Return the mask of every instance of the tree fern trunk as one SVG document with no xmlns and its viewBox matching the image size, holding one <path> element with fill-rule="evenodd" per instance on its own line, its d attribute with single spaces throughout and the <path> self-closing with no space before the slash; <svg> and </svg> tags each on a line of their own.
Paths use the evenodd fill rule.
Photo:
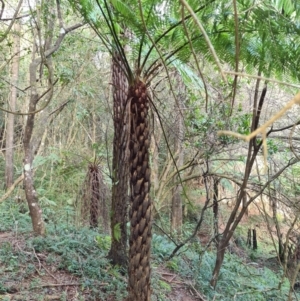
<svg viewBox="0 0 300 301">
<path fill-rule="evenodd" d="M 90 186 L 90 208 L 89 206 L 90 212 L 90 219 L 89 223 L 91 228 L 95 228 L 98 227 L 99 223 L 100 211 L 99 205 L 101 201 L 100 198 L 100 185 L 99 172 L 97 164 L 90 164 L 89 167 L 88 181 L 89 181 L 88 185 Z"/>
<path fill-rule="evenodd" d="M 113 179 L 112 194 L 111 221 L 111 229 L 112 237 L 111 248 L 109 253 L 109 257 L 113 263 L 125 267 L 127 264 L 127 238 L 126 225 L 128 217 L 127 212 L 129 201 L 128 190 L 129 170 L 128 163 L 129 153 L 128 149 L 129 127 L 128 114 L 126 108 L 126 103 L 128 88 L 127 79 L 121 67 L 123 66 L 122 62 L 118 55 L 114 53 L 112 63 L 113 96 L 114 124 L 113 159 L 112 166 L 112 175 Z M 117 231 L 120 235 L 116 235 Z"/>
<path fill-rule="evenodd" d="M 130 152 L 130 170 L 131 198 L 130 221 L 131 221 L 130 234 L 129 266 L 128 301 L 146 301 L 150 300 L 151 291 L 150 288 L 150 258 L 151 236 L 151 202 L 149 194 L 150 186 L 149 148 L 150 144 L 149 132 L 147 119 L 149 106 L 147 93 L 145 84 L 138 79 L 129 89 L 128 99 L 130 102 L 130 142 L 129 146 Z"/>
</svg>

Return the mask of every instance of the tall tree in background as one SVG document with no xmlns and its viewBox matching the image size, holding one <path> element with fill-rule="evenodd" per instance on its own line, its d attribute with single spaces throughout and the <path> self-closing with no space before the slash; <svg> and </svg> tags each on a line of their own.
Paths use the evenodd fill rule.
<svg viewBox="0 0 300 301">
<path fill-rule="evenodd" d="M 17 90 L 19 74 L 20 48 L 20 33 L 21 27 L 18 21 L 16 21 L 13 28 L 14 33 L 13 44 L 13 55 L 11 71 L 12 76 L 11 79 L 10 95 L 9 110 L 14 112 L 16 109 L 17 94 Z M 15 115 L 12 113 L 8 113 L 7 121 L 6 138 L 5 169 L 5 173 L 6 187 L 9 188 L 13 184 L 14 172 L 14 162 L 13 158 L 14 154 L 14 133 Z"/>
<path fill-rule="evenodd" d="M 45 227 L 42 216 L 42 211 L 39 205 L 37 193 L 34 186 L 33 159 L 40 145 L 43 128 L 43 126 L 35 127 L 36 115 L 40 111 L 41 124 L 45 125 L 47 121 L 46 108 L 53 96 L 55 80 L 54 77 L 54 69 L 52 59 L 53 54 L 58 50 L 65 36 L 70 32 L 81 26 L 81 24 L 77 24 L 69 27 L 65 27 L 62 17 L 60 2 L 56 0 L 56 4 L 52 1 L 36 7 L 37 13 L 34 21 L 37 26 L 33 30 L 33 36 L 36 37 L 37 44 L 34 43 L 32 51 L 32 60 L 29 67 L 30 93 L 29 103 L 26 123 L 25 127 L 23 143 L 24 151 L 24 187 L 27 201 L 33 226 L 33 230 L 36 235 L 45 235 Z M 59 24 L 60 33 L 53 43 L 55 26 L 57 19 Z M 42 99 L 45 102 L 39 109 L 38 105 Z M 45 80 L 47 81 L 46 90 L 43 85 Z M 40 18 L 42 14 L 45 18 Z"/>
<path fill-rule="evenodd" d="M 129 168 L 128 164 L 129 158 L 129 126 L 130 128 L 128 110 L 126 108 L 128 84 L 125 72 L 125 67 L 121 58 L 117 52 L 114 52 L 112 56 L 112 72 L 113 106 L 114 137 L 113 144 L 112 178 L 112 193 L 111 216 L 111 236 L 112 234 L 111 247 L 109 253 L 109 257 L 113 263 L 125 267 L 128 261 L 127 250 L 127 240 L 128 242 L 127 229 L 128 214 L 129 194 L 128 184 L 129 178 Z"/>
<path fill-rule="evenodd" d="M 191 8 L 186 1 L 182 0 L 183 15 L 178 14 L 178 2 L 170 1 L 163 8 L 164 14 L 161 13 L 161 2 L 136 1 L 132 0 L 125 3 L 117 0 L 111 2 L 105 1 L 101 2 L 96 0 L 98 8 L 97 14 L 94 1 L 79 1 L 80 5 L 79 9 L 82 14 L 95 30 L 112 56 L 116 50 L 122 62 L 121 67 L 123 66 L 128 83 L 127 101 L 129 106 L 130 134 L 129 146 L 130 152 L 129 166 L 130 170 L 131 207 L 129 216 L 131 221 L 130 234 L 128 300 L 150 300 L 150 262 L 151 224 L 151 201 L 149 197 L 150 177 L 149 160 L 149 130 L 147 118 L 150 103 L 156 108 L 152 101 L 149 89 L 152 79 L 164 69 L 169 79 L 168 67 L 176 59 L 185 62 L 189 60 L 192 53 L 200 75 L 201 71 L 198 64 L 200 54 L 195 52 L 199 50 L 206 60 L 211 60 L 217 65 L 225 81 L 226 77 L 216 53 L 216 49 L 223 60 L 235 66 L 235 73 L 239 71 L 239 61 L 243 60 L 249 69 L 259 67 L 266 75 L 270 75 L 273 67 L 276 72 L 285 66 L 281 56 L 274 54 L 271 46 L 274 42 L 274 34 L 269 39 L 266 34 L 270 28 L 260 21 L 272 16 L 282 23 L 281 17 L 277 15 L 278 9 L 265 11 L 260 7 L 251 8 L 241 5 L 244 16 L 249 22 L 241 23 L 240 32 L 250 36 L 239 41 L 240 34 L 238 28 L 239 16 L 237 10 L 224 1 L 208 1 L 200 6 L 196 1 Z M 118 34 L 120 28 L 115 15 L 115 10 L 119 13 L 133 34 L 131 55 L 126 55 Z M 261 25 L 259 29 L 260 37 L 250 35 L 256 31 L 259 21 Z M 219 244 L 225 251 L 227 240 Z M 231 93 L 232 97 L 231 103 L 233 107 L 235 93 Z M 233 92 L 237 86 L 237 79 L 233 83 Z M 272 32 L 279 28 L 272 24 Z M 190 14 L 184 14 L 185 7 Z M 200 24 L 206 24 L 207 30 Z M 275 45 L 281 48 L 280 42 Z M 193 18 L 195 23 L 189 21 Z M 234 44 L 237 49 L 233 51 Z"/>
<path fill-rule="evenodd" d="M 116 51 L 122 63 L 118 65 L 124 69 L 128 85 L 127 100 L 130 124 L 130 136 L 128 141 L 130 153 L 129 161 L 130 177 L 130 192 L 131 206 L 129 216 L 131 223 L 129 245 L 129 260 L 128 301 L 150 300 L 150 258 L 151 236 L 151 200 L 149 196 L 150 183 L 149 150 L 150 143 L 149 134 L 149 127 L 147 117 L 151 102 L 155 111 L 159 114 L 152 101 L 149 88 L 152 80 L 164 69 L 169 79 L 168 66 L 175 61 L 187 61 L 191 54 L 188 46 L 192 43 L 196 43 L 207 51 L 207 44 L 205 40 L 200 38 L 199 33 L 191 28 L 190 40 L 186 40 L 186 31 L 191 23 L 187 22 L 186 29 L 182 27 L 181 15 L 178 15 L 178 2 L 169 3 L 164 8 L 165 14 L 161 15 L 159 7 L 160 2 L 146 2 L 130 1 L 126 3 L 118 1 L 109 2 L 91 1 L 79 1 L 80 5 L 76 7 L 81 13 L 98 35 L 114 58 Z M 130 54 L 125 53 L 123 44 L 120 40 L 118 34 L 120 27 L 115 15 L 116 11 L 121 17 L 117 19 L 123 21 L 132 33 L 132 39 L 131 44 L 132 50 Z M 200 12 L 206 8 L 206 4 L 198 7 L 195 11 Z M 183 19 L 187 21 L 192 17 L 187 14 Z M 118 143 L 122 148 L 123 143 Z M 120 127 L 119 123 L 114 126 Z M 95 6 L 96 2 L 98 11 Z"/>
</svg>

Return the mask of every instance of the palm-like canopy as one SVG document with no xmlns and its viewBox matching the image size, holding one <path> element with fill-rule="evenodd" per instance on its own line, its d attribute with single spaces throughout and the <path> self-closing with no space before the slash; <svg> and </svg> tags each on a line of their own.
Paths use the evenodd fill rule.
<svg viewBox="0 0 300 301">
<path fill-rule="evenodd" d="M 196 52 L 198 59 L 214 60 L 207 44 L 191 16 L 187 11 L 183 14 L 177 1 L 147 1 L 129 0 L 125 2 L 120 0 L 80 0 L 78 1 L 71 1 L 94 29 L 110 52 L 117 51 L 123 57 L 126 67 L 125 73 L 130 81 L 138 73 L 146 78 L 151 78 L 159 69 L 172 63 L 175 58 L 187 62 L 192 57 L 191 46 Z M 252 1 L 236 1 L 236 12 L 233 5 L 227 1 L 190 1 L 190 5 L 205 29 L 213 46 L 222 62 L 235 66 L 237 60 L 250 72 L 261 73 L 266 76 L 287 74 L 299 80 L 299 73 L 297 69 L 299 58 L 299 35 L 300 31 L 299 8 L 297 2 L 288 0 L 282 1 L 270 1 L 251 6 Z M 130 31 L 130 38 L 125 41 L 120 40 L 120 34 L 125 27 Z M 121 44 L 130 43 L 131 49 L 130 53 L 125 54 Z"/>
<path fill-rule="evenodd" d="M 107 49 L 112 54 L 117 53 L 122 62 L 120 66 L 127 78 L 129 86 L 128 93 L 128 100 L 131 104 L 130 112 L 135 123 L 131 122 L 131 137 L 130 148 L 131 152 L 132 206 L 137 208 L 131 212 L 131 245 L 139 246 L 141 253 L 132 255 L 134 270 L 129 269 L 133 274 L 141 276 L 145 271 L 149 271 L 149 245 L 145 250 L 144 245 L 150 242 L 150 219 L 147 212 L 151 205 L 147 200 L 149 190 L 148 153 L 148 136 L 147 117 L 149 96 L 147 88 L 152 79 L 163 69 L 168 75 L 168 65 L 181 66 L 178 62 L 185 63 L 192 60 L 196 62 L 196 72 L 199 76 L 199 82 L 204 80 L 197 60 L 206 60 L 217 64 L 219 68 L 223 68 L 219 61 L 224 63 L 235 71 L 235 77 L 240 70 L 267 76 L 274 76 L 300 78 L 297 68 L 299 61 L 299 50 L 298 46 L 300 26 L 298 4 L 294 4 L 291 0 L 279 1 L 268 1 L 256 4 L 246 0 L 234 0 L 233 5 L 227 1 L 189 1 L 181 0 L 181 6 L 178 1 L 138 0 L 129 0 L 125 2 L 120 0 L 79 0 L 71 2 L 80 12 L 95 31 Z M 142 286 L 149 288 L 149 278 L 136 285 L 138 290 L 142 290 Z M 132 295 L 130 300 L 148 300 L 149 292 L 144 294 L 142 298 Z M 135 286 L 136 279 L 132 277 L 129 281 L 129 286 Z M 125 53 L 124 44 L 130 45 L 130 52 Z M 232 87 L 235 91 L 237 76 Z M 137 209 L 142 207 L 143 214 Z M 122 34 L 124 30 L 130 34 Z"/>
</svg>

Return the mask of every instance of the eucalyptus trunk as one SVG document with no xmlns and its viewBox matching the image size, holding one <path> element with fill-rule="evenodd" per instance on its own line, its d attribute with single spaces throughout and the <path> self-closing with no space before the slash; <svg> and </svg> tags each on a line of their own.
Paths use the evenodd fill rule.
<svg viewBox="0 0 300 301">
<path fill-rule="evenodd" d="M 123 64 L 119 56 L 115 53 L 112 60 L 113 101 L 114 123 L 113 157 L 112 168 L 112 180 L 113 178 L 112 195 L 111 222 L 111 229 L 112 237 L 111 248 L 109 254 L 112 263 L 125 267 L 128 261 L 127 252 L 127 235 L 126 226 L 128 218 L 127 210 L 129 202 L 128 190 L 129 172 L 128 162 L 129 154 L 128 146 L 129 128 L 128 114 L 126 108 L 126 103 L 128 87 L 127 79 L 122 68 Z M 118 231 L 120 235 L 115 235 Z"/>
<path fill-rule="evenodd" d="M 150 281 L 150 275 L 151 271 L 150 266 L 151 230 L 151 200 L 149 195 L 150 185 L 150 177 L 151 173 L 149 165 L 149 152 L 150 140 L 148 124 L 148 120 L 149 98 L 146 86 L 141 80 L 137 79 L 133 85 L 129 88 L 128 99 L 130 103 L 130 141 L 129 145 L 130 153 L 130 177 L 131 199 L 130 219 L 131 223 L 130 230 L 129 266 L 128 301 L 149 301 L 151 296 Z"/>
</svg>

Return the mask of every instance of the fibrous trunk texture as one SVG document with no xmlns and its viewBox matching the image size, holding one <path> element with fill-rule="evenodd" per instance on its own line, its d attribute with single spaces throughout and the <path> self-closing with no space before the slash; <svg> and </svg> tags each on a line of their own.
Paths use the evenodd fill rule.
<svg viewBox="0 0 300 301">
<path fill-rule="evenodd" d="M 130 178 L 131 198 L 130 219 L 131 223 L 130 232 L 129 269 L 128 301 L 146 301 L 150 300 L 151 293 L 150 284 L 150 258 L 151 236 L 151 200 L 149 195 L 150 185 L 149 149 L 150 141 L 147 117 L 148 116 L 149 102 L 146 85 L 142 81 L 138 80 L 129 88 L 128 99 L 130 102 L 130 120 L 131 124 L 130 133 L 130 142 L 129 146 L 130 152 Z"/>
<path fill-rule="evenodd" d="M 129 184 L 129 169 L 128 165 L 129 153 L 128 147 L 129 143 L 129 122 L 126 104 L 128 88 L 127 79 L 122 69 L 123 63 L 117 54 L 114 54 L 112 64 L 113 95 L 114 125 L 113 157 L 112 168 L 113 185 L 112 187 L 111 222 L 111 229 L 112 237 L 111 248 L 108 257 L 111 259 L 112 263 L 125 267 L 128 263 L 127 250 L 127 235 L 126 226 L 128 219 L 127 209 L 129 202 Z M 115 236 L 116 230 L 119 231 L 119 240 Z"/>
<path fill-rule="evenodd" d="M 213 178 L 213 205 L 214 223 L 214 233 L 216 245 L 218 245 L 219 239 L 219 204 L 218 199 L 219 191 L 218 187 L 219 183 L 219 179 L 215 178 Z"/>
<path fill-rule="evenodd" d="M 88 170 L 84 184 L 83 190 L 81 212 L 81 217 L 83 222 L 87 224 L 88 223 L 91 228 L 95 228 L 101 225 L 104 233 L 109 233 L 108 207 L 107 204 L 108 189 L 103 179 L 103 177 L 99 163 L 95 162 L 88 165 Z"/>
</svg>

